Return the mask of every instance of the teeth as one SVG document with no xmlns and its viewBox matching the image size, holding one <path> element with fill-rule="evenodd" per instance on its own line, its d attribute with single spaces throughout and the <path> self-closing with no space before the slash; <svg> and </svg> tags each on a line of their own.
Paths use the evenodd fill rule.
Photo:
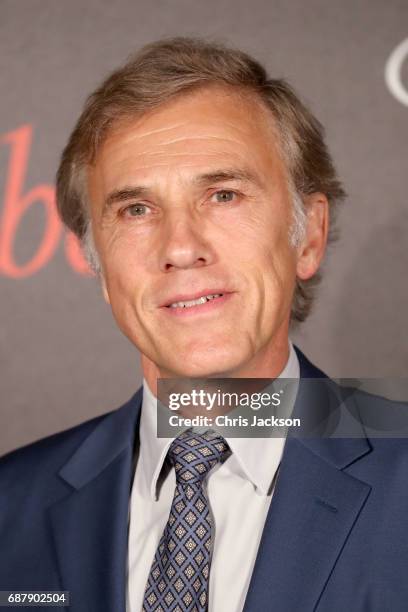
<svg viewBox="0 0 408 612">
<path fill-rule="evenodd" d="M 224 294 L 212 294 L 214 295 L 203 296 L 195 300 L 180 302 L 173 303 L 168 307 L 173 308 L 181 308 L 179 307 L 186 308 L 191 307 L 197 305 L 203 304 L 217 297 L 220 297 Z"/>
</svg>

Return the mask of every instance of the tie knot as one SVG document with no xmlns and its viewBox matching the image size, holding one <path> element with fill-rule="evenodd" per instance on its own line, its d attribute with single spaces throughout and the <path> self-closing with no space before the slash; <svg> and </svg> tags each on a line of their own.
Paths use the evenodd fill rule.
<svg viewBox="0 0 408 612">
<path fill-rule="evenodd" d="M 175 468 L 177 483 L 188 484 L 201 482 L 212 468 L 226 455 L 229 450 L 229 446 L 223 437 L 217 433 L 210 430 L 201 434 L 194 432 L 190 429 L 185 431 L 175 438 L 170 446 L 168 453 L 169 460 Z"/>
</svg>

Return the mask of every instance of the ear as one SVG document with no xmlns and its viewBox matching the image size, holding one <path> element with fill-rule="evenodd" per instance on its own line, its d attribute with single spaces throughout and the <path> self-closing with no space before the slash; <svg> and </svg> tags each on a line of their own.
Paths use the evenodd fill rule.
<svg viewBox="0 0 408 612">
<path fill-rule="evenodd" d="M 298 248 L 298 254 L 296 270 L 298 278 L 305 280 L 311 278 L 317 271 L 323 258 L 326 247 L 329 223 L 329 206 L 327 198 L 323 193 L 317 192 L 306 196 L 304 201 L 307 218 L 306 222 L 305 235 L 303 242 Z"/>
<path fill-rule="evenodd" d="M 100 275 L 100 277 L 102 290 L 104 299 L 106 303 L 110 305 L 110 299 L 106 284 L 105 278 L 104 277 L 102 272 Z"/>
</svg>

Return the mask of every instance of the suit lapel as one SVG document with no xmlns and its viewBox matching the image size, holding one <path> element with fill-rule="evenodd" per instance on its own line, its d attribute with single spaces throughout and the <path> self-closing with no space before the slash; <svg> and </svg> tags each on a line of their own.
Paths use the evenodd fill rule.
<svg viewBox="0 0 408 612">
<path fill-rule="evenodd" d="M 301 612 L 314 609 L 346 540 L 370 491 L 370 487 L 343 472 L 316 455 L 298 439 L 288 439 L 271 505 L 267 517 L 245 605 L 244 612 L 255 612 L 272 609 L 276 612 Z"/>
<path fill-rule="evenodd" d="M 128 516 L 129 500 L 133 470 L 135 439 L 141 403 L 141 392 L 138 392 L 127 405 L 105 417 L 60 471 L 59 475 L 70 487 L 71 491 L 49 508 L 50 519 L 61 578 L 62 589 L 70 591 L 71 604 L 79 612 L 87 612 L 91 610 L 102 610 L 106 612 L 118 612 L 125 609 L 127 558 Z"/>
<path fill-rule="evenodd" d="M 314 610 L 346 541 L 370 492 L 371 486 L 354 478 L 345 471 L 348 465 L 360 459 L 372 449 L 364 436 L 354 439 L 295 438 L 290 436 L 286 443 L 272 501 L 269 509 L 244 607 L 244 612 L 255 612 L 272 609 L 276 612 Z M 302 378 L 323 378 L 324 374 L 312 366 L 298 350 Z M 294 411 L 308 410 L 300 390 Z"/>
</svg>

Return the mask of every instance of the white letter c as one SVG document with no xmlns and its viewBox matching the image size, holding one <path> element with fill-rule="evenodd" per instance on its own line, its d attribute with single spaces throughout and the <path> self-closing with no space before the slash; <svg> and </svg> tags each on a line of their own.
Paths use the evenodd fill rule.
<svg viewBox="0 0 408 612">
<path fill-rule="evenodd" d="M 408 106 L 408 91 L 402 82 L 401 71 L 404 61 L 408 56 L 408 38 L 404 40 L 394 49 L 386 63 L 385 70 L 385 79 L 387 86 L 394 97 L 402 104 Z"/>
</svg>

